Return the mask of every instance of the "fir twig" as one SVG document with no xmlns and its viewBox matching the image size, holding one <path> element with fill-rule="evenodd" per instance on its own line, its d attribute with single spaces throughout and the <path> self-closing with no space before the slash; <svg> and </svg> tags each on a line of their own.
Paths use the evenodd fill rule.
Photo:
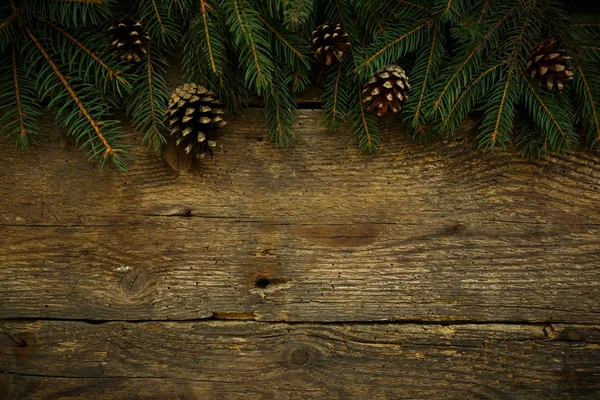
<svg viewBox="0 0 600 400">
<path fill-rule="evenodd" d="M 18 71 L 17 64 L 17 52 L 15 44 L 13 42 L 12 51 L 12 56 L 13 74 L 15 93 L 15 98 L 17 106 L 19 121 L 19 130 L 20 138 L 23 143 L 26 141 L 26 136 L 32 133 L 26 129 L 24 120 L 26 116 L 23 110 L 19 85 Z"/>
<path fill-rule="evenodd" d="M 60 27 L 49 21 L 41 19 L 41 21 L 45 23 L 64 35 L 76 45 L 80 48 L 98 64 L 105 70 L 108 72 L 108 76 L 110 80 L 116 79 L 122 84 L 127 86 L 129 85 L 125 79 L 121 76 L 123 72 L 121 71 L 116 71 L 111 68 L 94 53 L 74 37 L 70 34 Z"/>
<path fill-rule="evenodd" d="M 96 135 L 100 140 L 105 150 L 102 158 L 106 159 L 109 155 L 117 164 L 121 164 L 119 153 L 120 149 L 114 149 L 104 136 L 100 127 L 102 124 L 94 120 L 87 109 L 68 82 L 65 76 L 61 73 L 59 68 L 54 62 L 46 50 L 32 32 L 28 26 L 24 25 L 24 29 L 26 33 L 43 56 L 70 96 L 82 114 L 86 119 Z"/>
</svg>

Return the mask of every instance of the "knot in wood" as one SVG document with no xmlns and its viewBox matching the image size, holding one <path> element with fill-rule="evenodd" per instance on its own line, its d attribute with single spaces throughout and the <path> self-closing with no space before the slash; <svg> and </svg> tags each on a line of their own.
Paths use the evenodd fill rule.
<svg viewBox="0 0 600 400">
<path fill-rule="evenodd" d="M 291 358 L 292 363 L 296 365 L 302 365 L 306 364 L 309 358 L 309 353 L 304 349 L 297 349 L 292 353 Z"/>
</svg>

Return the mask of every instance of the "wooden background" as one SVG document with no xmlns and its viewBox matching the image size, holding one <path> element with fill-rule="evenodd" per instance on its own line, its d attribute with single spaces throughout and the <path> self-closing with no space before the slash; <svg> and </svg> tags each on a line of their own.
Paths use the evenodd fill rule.
<svg viewBox="0 0 600 400">
<path fill-rule="evenodd" d="M 322 112 L 314 108 L 318 97 L 307 96 L 299 113 L 294 147 L 278 149 L 269 143 L 260 108 L 251 108 L 231 121 L 218 138 L 223 149 L 188 172 L 175 173 L 162 158 L 139 147 L 140 138 L 129 132 L 135 159 L 128 174 L 98 169 L 79 152 L 47 115 L 40 144 L 27 152 L 15 150 L 13 140 L 0 142 L 0 399 L 127 399 L 332 398 L 525 399 L 600 398 L 600 155 L 584 154 L 527 162 L 509 151 L 491 155 L 478 151 L 469 124 L 454 138 L 421 146 L 411 143 L 392 117 L 385 120 L 380 150 L 372 156 L 358 150 L 348 129 L 330 133 L 321 127 Z"/>
</svg>

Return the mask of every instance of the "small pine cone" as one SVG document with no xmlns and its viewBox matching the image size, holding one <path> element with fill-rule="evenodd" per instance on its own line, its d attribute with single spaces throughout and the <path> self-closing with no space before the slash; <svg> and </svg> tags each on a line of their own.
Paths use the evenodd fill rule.
<svg viewBox="0 0 600 400">
<path fill-rule="evenodd" d="M 555 40 L 545 40 L 531 52 L 526 65 L 527 71 L 532 77 L 537 79 L 540 84 L 552 90 L 556 87 L 560 92 L 564 88 L 564 82 L 573 80 L 573 73 L 572 68 L 567 65 L 568 60 L 573 58 L 568 56 L 566 50 L 557 50 L 558 42 Z"/>
<path fill-rule="evenodd" d="M 190 151 L 199 158 L 208 153 L 212 155 L 212 148 L 216 143 L 206 137 L 215 129 L 222 127 L 226 124 L 221 115 L 225 113 L 222 103 L 218 100 L 213 92 L 193 83 L 187 83 L 176 88 L 170 96 L 166 113 L 166 120 L 172 135 L 177 135 L 176 145 L 181 146 L 189 155 Z"/>
<path fill-rule="evenodd" d="M 394 113 L 401 110 L 402 105 L 408 97 L 408 93 L 410 86 L 408 79 L 404 70 L 399 65 L 392 65 L 382 69 L 374 74 L 373 79 L 364 86 L 363 94 L 366 94 L 365 103 L 370 104 L 369 108 L 372 110 L 377 110 L 378 116 L 385 115 L 390 107 Z"/>
<path fill-rule="evenodd" d="M 321 64 L 330 65 L 336 60 L 341 61 L 343 57 L 350 47 L 348 34 L 344 33 L 340 25 L 333 25 L 329 23 L 325 23 L 317 28 L 312 34 L 312 38 L 310 42 L 311 48 L 316 52 L 315 57 Z"/>
<path fill-rule="evenodd" d="M 147 52 L 145 48 L 150 39 L 149 35 L 143 28 L 141 23 L 131 18 L 126 16 L 112 25 L 107 31 L 112 35 L 111 43 L 116 50 L 120 58 L 124 61 L 138 63 Z"/>
</svg>

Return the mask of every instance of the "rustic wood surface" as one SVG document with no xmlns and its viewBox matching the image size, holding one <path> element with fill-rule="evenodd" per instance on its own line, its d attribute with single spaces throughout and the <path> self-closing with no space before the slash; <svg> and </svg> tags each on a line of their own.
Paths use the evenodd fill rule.
<svg viewBox="0 0 600 400">
<path fill-rule="evenodd" d="M 385 121 L 380 150 L 371 156 L 357 149 L 348 131 L 329 132 L 321 128 L 320 110 L 300 109 L 294 147 L 278 149 L 269 144 L 260 109 L 248 109 L 225 128 L 218 139 L 222 149 L 187 172 L 172 170 L 164 159 L 139 147 L 140 138 L 130 134 L 134 157 L 129 174 L 97 169 L 48 118 L 46 136 L 28 152 L 16 151 L 11 139 L 0 143 L 0 332 L 0 399 L 115 398 L 304 398 L 599 398 L 600 389 L 600 155 L 584 153 L 529 162 L 509 152 L 490 155 L 477 151 L 470 125 L 454 138 L 421 146 L 411 143 L 392 117 Z"/>
</svg>

